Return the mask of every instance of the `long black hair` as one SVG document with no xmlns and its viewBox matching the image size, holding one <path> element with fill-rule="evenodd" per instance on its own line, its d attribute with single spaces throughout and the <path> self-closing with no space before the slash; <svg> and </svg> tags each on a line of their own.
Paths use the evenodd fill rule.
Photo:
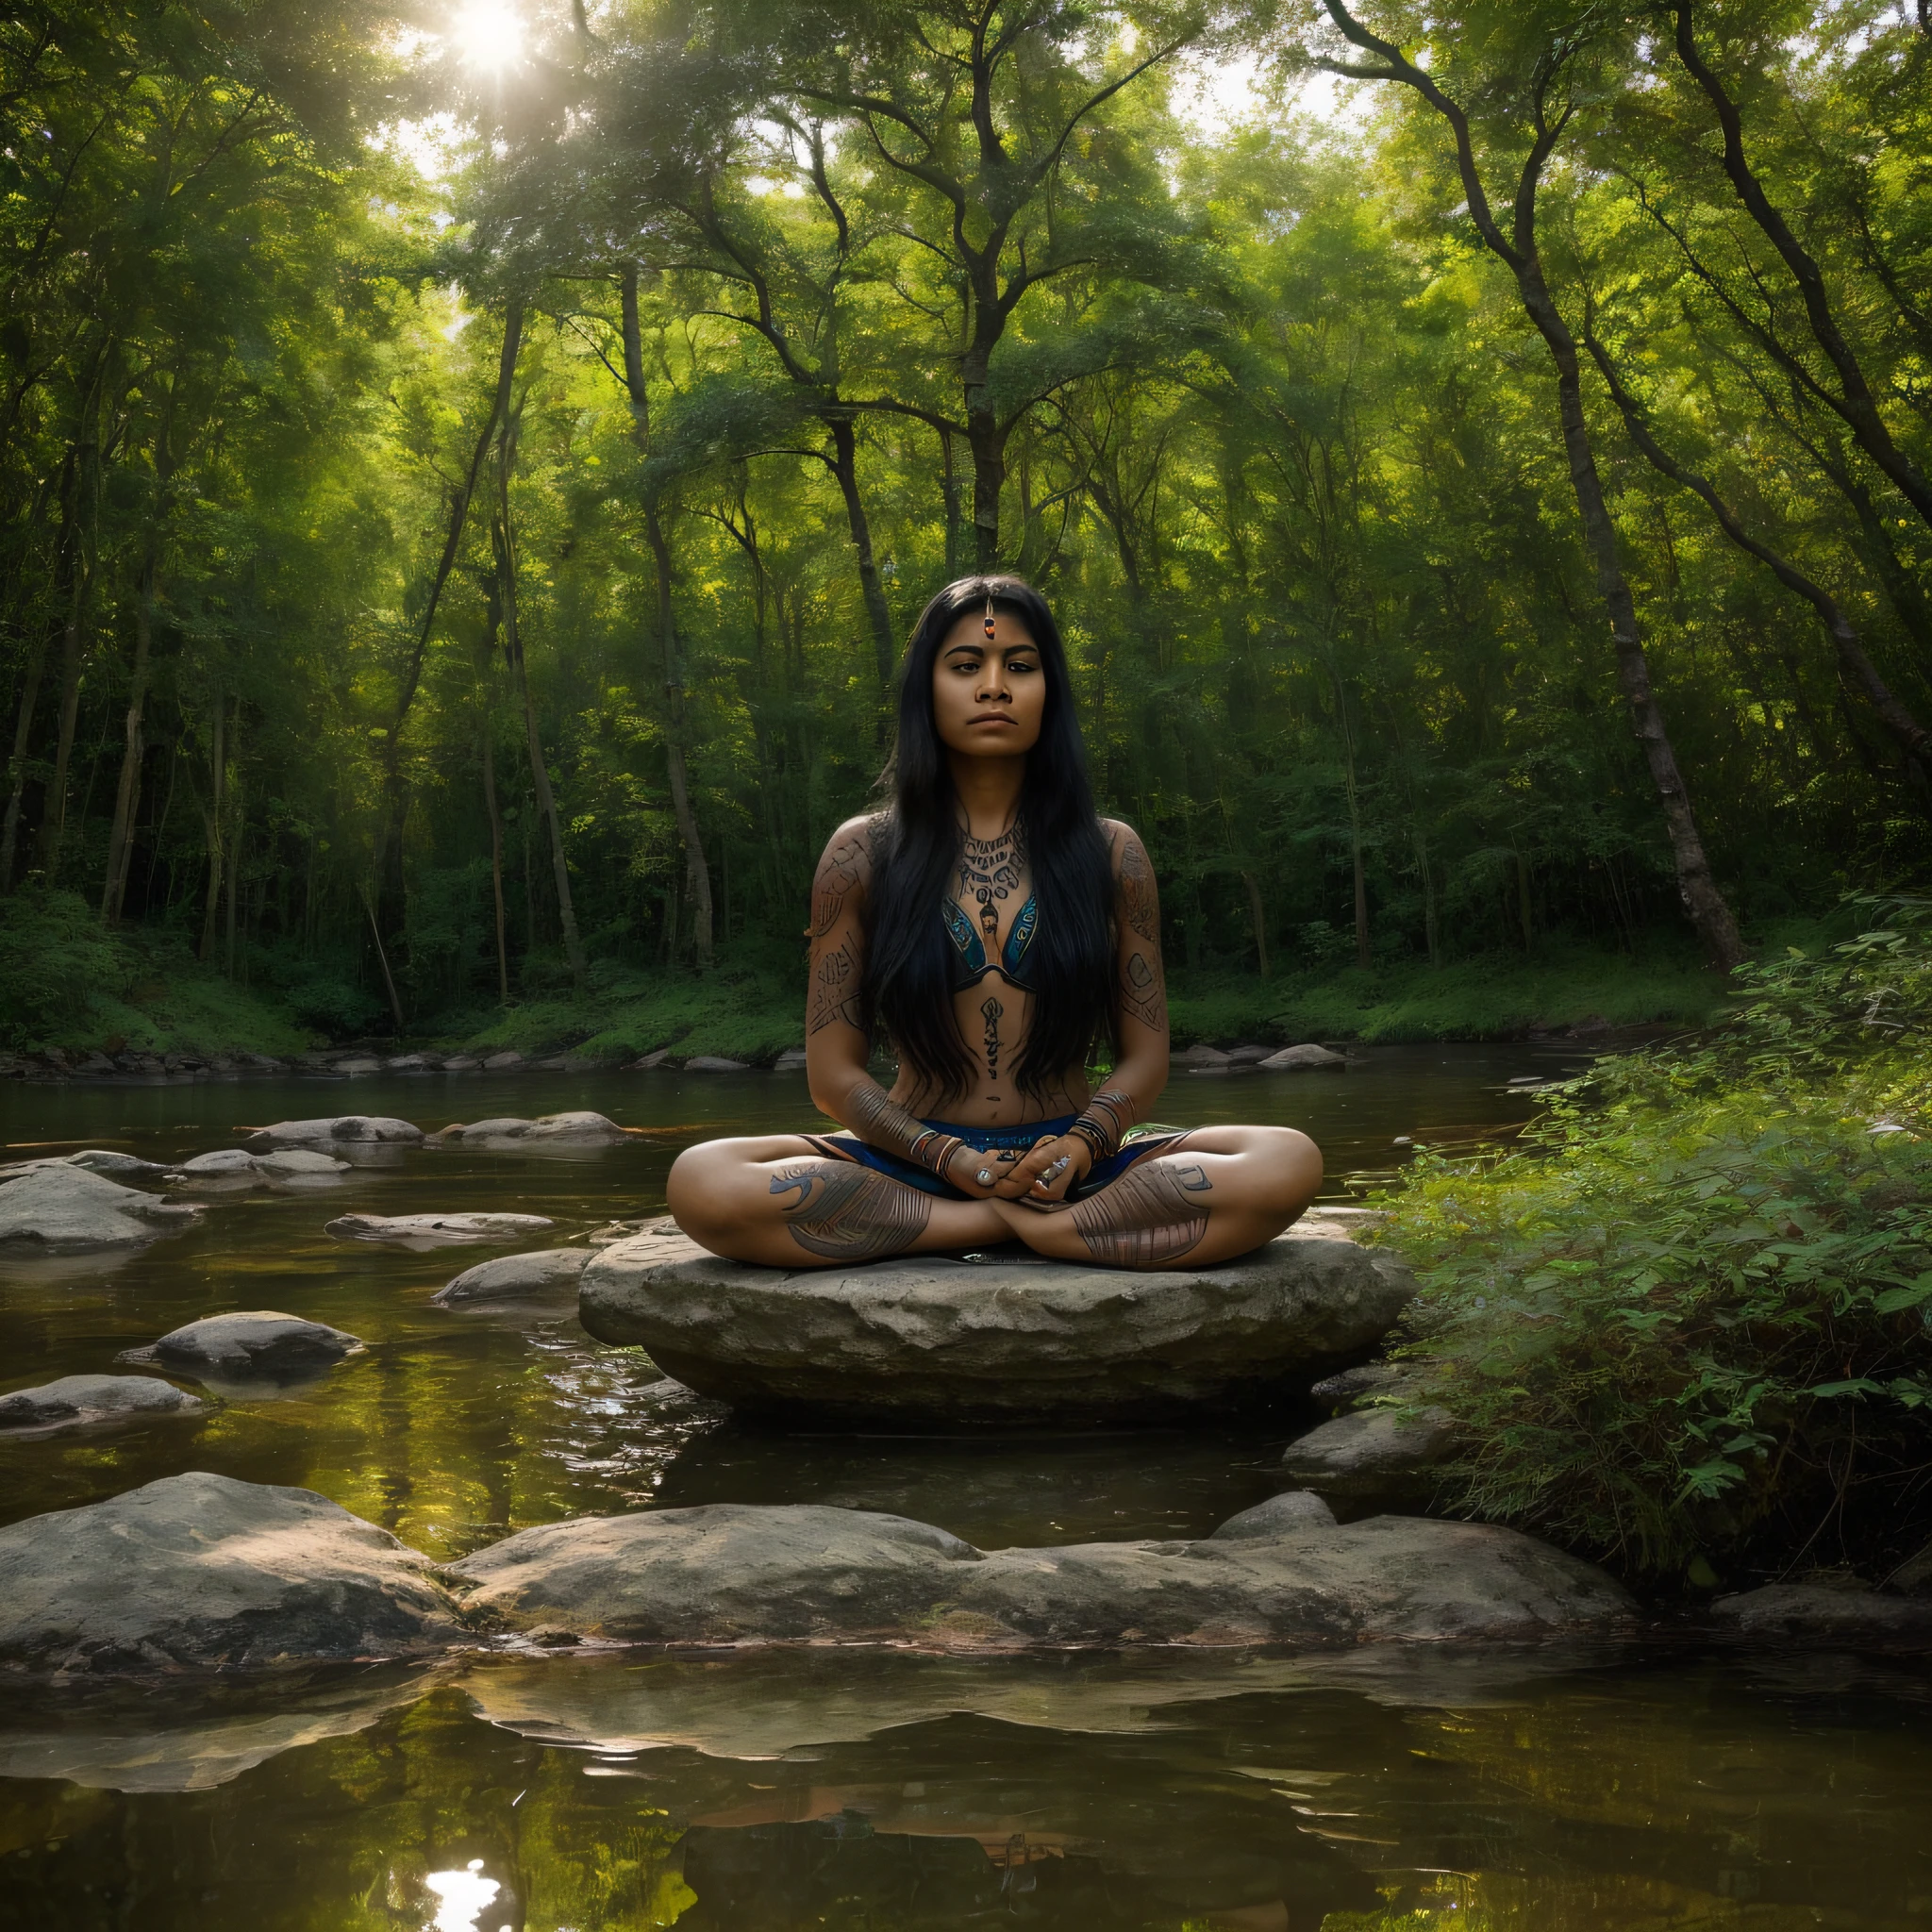
<svg viewBox="0 0 1932 1932">
<path fill-rule="evenodd" d="M 992 607 L 1023 623 L 1039 653 L 1046 691 L 1040 737 L 1026 758 L 1018 816 L 1041 914 L 1028 962 L 1037 993 L 1026 1041 L 1011 1074 L 1020 1091 L 1037 1099 L 1071 1069 L 1082 1067 L 1098 1033 L 1118 1046 L 1111 917 L 1113 890 L 1109 854 L 1091 795 L 1061 637 L 1045 601 L 1023 579 L 1005 575 L 961 577 L 936 594 L 920 616 L 899 670 L 896 745 L 878 784 L 891 805 L 875 833 L 861 1003 L 884 1026 L 905 1062 L 942 1099 L 966 1092 L 974 1064 L 955 1019 L 951 982 L 953 950 L 940 909 L 962 851 L 963 831 L 949 759 L 935 725 L 932 692 L 935 659 L 959 617 Z"/>
</svg>

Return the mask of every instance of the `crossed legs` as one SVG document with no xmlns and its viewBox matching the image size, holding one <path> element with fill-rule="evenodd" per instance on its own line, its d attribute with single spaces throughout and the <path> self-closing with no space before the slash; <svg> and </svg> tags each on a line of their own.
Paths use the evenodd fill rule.
<svg viewBox="0 0 1932 1932">
<path fill-rule="evenodd" d="M 1192 1131 L 1163 1152 L 1143 1158 L 1110 1186 L 1081 1201 L 1041 1208 L 1003 1200 L 958 1201 L 928 1195 L 858 1163 L 824 1155 L 803 1137 L 786 1135 L 709 1141 L 685 1151 L 674 1165 L 668 1186 L 670 1209 L 681 1228 L 701 1245 L 729 1258 L 792 1268 L 868 1261 L 895 1254 L 958 1250 L 1018 1239 L 1043 1256 L 1136 1269 L 1207 1267 L 1271 1241 L 1305 1210 L 1321 1184 L 1323 1160 L 1312 1140 L 1291 1128 L 1217 1125 Z"/>
</svg>

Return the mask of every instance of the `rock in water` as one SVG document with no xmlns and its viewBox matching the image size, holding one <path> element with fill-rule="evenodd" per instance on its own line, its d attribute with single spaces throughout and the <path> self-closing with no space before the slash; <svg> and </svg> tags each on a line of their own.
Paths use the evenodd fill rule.
<svg viewBox="0 0 1932 1932">
<path fill-rule="evenodd" d="M 420 1250 L 445 1245 L 478 1244 L 508 1241 L 555 1224 L 546 1217 L 508 1213 L 455 1213 L 441 1215 L 376 1216 L 350 1214 L 326 1223 L 324 1231 L 336 1239 L 392 1242 Z"/>
<path fill-rule="evenodd" d="M 439 1306 L 489 1301 L 514 1300 L 576 1283 L 593 1250 L 587 1248 L 561 1248 L 499 1257 L 473 1266 L 450 1281 L 430 1299 Z"/>
<path fill-rule="evenodd" d="M 222 1379 L 279 1378 L 315 1374 L 365 1347 L 358 1338 L 331 1326 L 275 1311 L 239 1311 L 204 1318 L 175 1329 L 146 1347 L 125 1352 L 118 1359 L 131 1363 L 152 1363 L 196 1375 L 211 1374 Z"/>
<path fill-rule="evenodd" d="M 1212 1532 L 1212 1540 L 1223 1541 L 1273 1537 L 1307 1527 L 1334 1526 L 1337 1521 L 1331 1508 L 1319 1495 L 1304 1491 L 1287 1491 L 1226 1521 Z"/>
<path fill-rule="evenodd" d="M 0 1245 L 53 1251 L 87 1250 L 144 1242 L 189 1225 L 202 1210 L 194 1206 L 164 1202 L 79 1168 L 58 1163 L 35 1169 L 0 1186 Z"/>
<path fill-rule="evenodd" d="M 1307 1519 L 1258 1536 L 980 1552 L 940 1528 L 891 1516 L 827 1507 L 715 1505 L 551 1524 L 525 1531 L 451 1566 L 468 1613 L 523 1630 L 548 1628 L 621 1641 L 665 1642 L 824 1640 L 912 1641 L 936 1649 L 1015 1649 L 1036 1644 L 1284 1643 L 1317 1646 L 1396 1640 L 1520 1641 L 1617 1628 L 1632 1614 L 1631 1601 L 1604 1573 L 1514 1531 L 1480 1525 L 1384 1516 L 1343 1527 Z"/>
<path fill-rule="evenodd" d="M 314 1149 L 291 1148 L 252 1158 L 258 1172 L 274 1179 L 310 1182 L 317 1180 L 332 1180 L 350 1171 L 350 1164 Z"/>
<path fill-rule="evenodd" d="M 159 1175 L 171 1171 L 167 1166 L 116 1150 L 87 1149 L 64 1158 L 65 1164 L 98 1174 L 132 1177 L 138 1175 Z"/>
<path fill-rule="evenodd" d="M 1304 1043 L 1288 1047 L 1262 1059 L 1259 1063 L 1265 1069 L 1291 1071 L 1346 1068 L 1346 1057 L 1313 1043 Z"/>
<path fill-rule="evenodd" d="M 395 1144 L 419 1144 L 424 1137 L 421 1129 L 408 1122 L 393 1118 L 352 1115 L 284 1122 L 251 1131 L 246 1145 L 251 1152 L 267 1153 L 284 1147 L 314 1146 L 325 1147 L 333 1142 Z"/>
<path fill-rule="evenodd" d="M 749 1062 L 720 1056 L 702 1055 L 690 1058 L 685 1064 L 685 1072 L 714 1073 L 726 1073 L 749 1070 Z"/>
<path fill-rule="evenodd" d="M 1270 1402 L 1363 1354 L 1391 1327 L 1414 1290 L 1406 1267 L 1314 1224 L 1294 1229 L 1247 1257 L 1199 1272 L 1134 1273 L 1018 1255 L 974 1263 L 924 1256 L 851 1268 L 780 1270 L 718 1259 L 680 1237 L 651 1233 L 604 1248 L 583 1271 L 579 1314 L 588 1332 L 608 1342 L 641 1343 L 666 1373 L 703 1393 L 747 1408 L 839 1414 L 929 1427 L 963 1422 L 1147 1420 Z"/>
<path fill-rule="evenodd" d="M 77 1374 L 0 1395 L 0 1431 L 45 1432 L 163 1414 L 195 1413 L 207 1409 L 207 1403 L 158 1377 L 138 1375 Z"/>
<path fill-rule="evenodd" d="M 1283 1475 L 1293 1484 L 1330 1495 L 1382 1499 L 1425 1494 L 1433 1486 L 1435 1470 L 1457 1453 L 1461 1441 L 1453 1419 L 1441 1408 L 1424 1407 L 1408 1416 L 1387 1407 L 1342 1415 L 1289 1444 L 1281 1464 Z"/>
<path fill-rule="evenodd" d="M 108 1674 L 183 1666 L 260 1666 L 288 1660 L 407 1656 L 450 1644 L 462 1633 L 425 1557 L 317 1493 L 193 1472 L 154 1482 L 105 1503 L 37 1516 L 0 1530 L 0 1664 L 37 1671 Z"/>
<path fill-rule="evenodd" d="M 211 1151 L 192 1158 L 181 1163 L 177 1172 L 193 1176 L 221 1176 L 255 1174 L 256 1157 L 242 1149 L 233 1148 Z"/>
<path fill-rule="evenodd" d="M 427 1145 L 454 1145 L 490 1150 L 541 1148 L 545 1146 L 590 1147 L 620 1144 L 629 1137 L 624 1129 L 598 1112 L 574 1111 L 530 1120 L 514 1117 L 492 1118 L 467 1124 L 454 1124 L 428 1137 Z"/>
</svg>

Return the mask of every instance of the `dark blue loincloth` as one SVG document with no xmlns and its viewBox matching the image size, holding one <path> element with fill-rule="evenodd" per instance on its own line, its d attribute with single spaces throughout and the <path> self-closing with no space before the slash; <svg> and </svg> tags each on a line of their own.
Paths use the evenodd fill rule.
<svg viewBox="0 0 1932 1932">
<path fill-rule="evenodd" d="M 984 1198 L 968 1194 L 918 1163 L 870 1145 L 849 1132 L 804 1137 L 826 1155 L 862 1164 L 927 1193 L 948 1199 L 966 1200 Z M 1041 1140 L 1064 1137 L 1077 1116 L 1070 1115 L 1011 1126 L 968 1125 L 938 1120 L 925 1120 L 923 1124 L 961 1140 L 970 1149 L 984 1155 L 1028 1153 Z M 1065 1198 L 1082 1199 L 1108 1186 L 1142 1157 L 1164 1150 L 1185 1137 L 1182 1130 L 1141 1128 L 1133 1130 L 1116 1153 L 1097 1162 Z M 997 1178 L 1010 1164 L 991 1164 Z"/>
</svg>

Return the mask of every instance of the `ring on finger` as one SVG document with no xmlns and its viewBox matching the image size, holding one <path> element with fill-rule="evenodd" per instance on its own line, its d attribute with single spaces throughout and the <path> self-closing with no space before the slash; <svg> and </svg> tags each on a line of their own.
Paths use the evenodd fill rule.
<svg viewBox="0 0 1932 1932">
<path fill-rule="evenodd" d="M 989 1168 L 982 1168 L 977 1171 L 975 1178 L 980 1185 L 989 1186 L 992 1184 L 994 1177 L 992 1171 Z"/>
</svg>

